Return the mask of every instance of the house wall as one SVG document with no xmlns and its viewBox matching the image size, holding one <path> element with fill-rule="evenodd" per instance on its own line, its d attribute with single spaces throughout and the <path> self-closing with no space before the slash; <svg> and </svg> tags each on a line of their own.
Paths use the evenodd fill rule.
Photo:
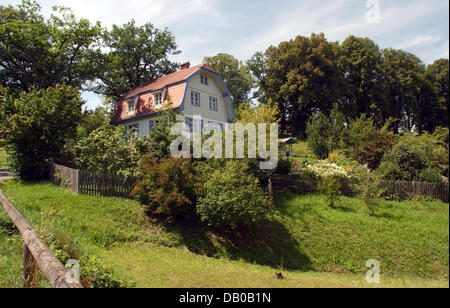
<svg viewBox="0 0 450 308">
<path fill-rule="evenodd" d="M 226 123 L 233 118 L 229 97 L 224 95 L 226 91 L 214 75 L 203 71 L 191 78 L 188 83 L 184 105 L 184 111 L 185 115 L 193 116 L 194 115 L 200 115 L 204 118 L 223 123 Z M 191 101 L 191 93 L 192 91 L 200 93 L 200 107 L 192 106 Z M 209 109 L 209 97 L 212 96 L 218 98 L 218 112 Z M 208 79 L 208 85 L 201 84 L 200 75 L 206 76 Z"/>
</svg>

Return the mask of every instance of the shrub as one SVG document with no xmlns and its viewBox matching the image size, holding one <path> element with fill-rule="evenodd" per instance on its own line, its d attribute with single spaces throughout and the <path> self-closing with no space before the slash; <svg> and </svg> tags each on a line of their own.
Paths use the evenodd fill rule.
<svg viewBox="0 0 450 308">
<path fill-rule="evenodd" d="M 76 155 L 78 164 L 81 169 L 87 170 L 92 172 L 113 173 L 122 173 L 127 174 L 136 172 L 138 156 L 136 150 L 132 146 L 133 142 L 129 142 L 125 135 L 124 127 L 117 127 L 106 124 L 95 130 L 87 137 L 81 139 L 75 147 L 74 151 Z"/>
<path fill-rule="evenodd" d="M 258 184 L 259 182 L 248 170 L 247 164 L 242 161 L 233 161 L 229 160 L 221 169 L 217 169 L 210 175 L 205 183 L 205 192 L 199 199 L 197 207 L 197 211 L 203 221 L 206 221 L 210 226 L 221 227 L 228 227 L 232 229 L 243 228 L 251 226 L 254 222 L 263 217 L 269 206 L 269 202 L 262 191 Z"/>
<path fill-rule="evenodd" d="M 326 196 L 328 204 L 331 208 L 335 208 L 336 204 L 341 193 L 340 191 L 341 189 L 341 179 L 337 176 L 326 176 L 321 179 L 318 186 L 318 189 L 320 193 Z"/>
<path fill-rule="evenodd" d="M 161 162 L 157 162 L 151 154 L 146 154 L 140 162 L 140 178 L 131 195 L 146 206 L 152 214 L 161 214 L 166 216 L 171 219 L 188 219 L 192 217 L 195 212 L 195 208 L 197 201 L 197 196 L 196 191 L 202 188 L 201 182 L 194 167 L 189 160 L 170 158 Z"/>
<path fill-rule="evenodd" d="M 382 196 L 386 189 L 381 188 L 381 177 L 377 174 L 373 172 L 370 173 L 365 170 L 360 170 L 360 172 L 357 172 L 355 178 L 353 182 L 352 188 L 356 191 L 365 204 L 371 216 L 375 214 L 375 210 L 378 204 L 379 200 Z"/>
<path fill-rule="evenodd" d="M 398 137 L 391 132 L 388 132 L 384 134 L 378 131 L 374 131 L 371 138 L 357 144 L 354 149 L 354 154 L 359 163 L 366 164 L 372 170 L 378 168 L 385 153 L 389 152 L 398 140 Z"/>
<path fill-rule="evenodd" d="M 430 176 L 433 172 L 426 169 L 432 169 L 437 170 L 433 168 L 432 163 L 433 153 L 436 145 L 429 141 L 429 136 L 415 136 L 411 134 L 406 134 L 400 138 L 398 142 L 389 153 L 385 154 L 379 168 L 376 170 L 386 179 L 395 180 L 419 181 L 425 178 L 429 180 L 437 180 L 437 176 Z M 440 178 L 439 182 L 443 180 Z"/>
<path fill-rule="evenodd" d="M 75 139 L 76 135 L 76 128 L 81 119 L 81 107 L 83 103 L 78 89 L 64 85 L 42 90 L 33 90 L 28 93 L 21 94 L 14 102 L 14 109 L 6 119 L 9 132 L 8 141 L 9 165 L 15 173 L 25 180 L 36 180 L 48 178 L 48 166 L 50 162 L 55 161 L 62 163 L 66 163 L 63 158 L 67 155 L 64 152 L 67 141 Z"/>
</svg>

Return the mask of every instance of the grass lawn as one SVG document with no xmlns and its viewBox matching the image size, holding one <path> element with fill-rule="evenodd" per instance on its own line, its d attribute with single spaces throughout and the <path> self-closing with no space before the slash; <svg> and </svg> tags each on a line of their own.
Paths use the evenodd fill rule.
<svg viewBox="0 0 450 308">
<path fill-rule="evenodd" d="M 299 141 L 299 142 L 293 145 L 293 155 L 292 159 L 302 162 L 307 162 L 311 164 L 312 164 L 318 161 L 318 160 L 312 153 L 308 148 L 308 146 L 307 142 L 303 141 Z"/>
<path fill-rule="evenodd" d="M 366 260 L 375 258 L 381 262 L 382 284 L 378 287 L 448 287 L 449 216 L 448 205 L 438 202 L 408 203 L 388 202 L 377 211 L 378 217 L 370 217 L 361 203 L 352 199 L 344 199 L 342 208 L 337 210 L 328 209 L 321 196 L 298 196 L 286 194 L 276 200 L 276 213 L 266 219 L 245 235 L 216 230 L 212 231 L 197 223 L 173 225 L 147 218 L 141 205 L 135 201 L 79 195 L 48 183 L 25 184 L 11 180 L 0 186 L 11 201 L 40 233 L 61 260 L 69 258 L 95 260 L 101 272 L 108 273 L 101 279 L 108 286 L 123 281 L 125 286 L 150 287 L 372 287 L 364 281 Z M 21 240 L 4 211 L 0 209 L 0 287 L 20 287 Z M 287 278 L 282 281 L 274 280 L 274 273 L 281 269 Z M 37 286 L 48 286 L 42 278 Z"/>
<path fill-rule="evenodd" d="M 2 167 L 6 167 L 7 165 L 7 161 L 6 152 L 4 147 L 4 143 L 0 138 L 0 168 Z"/>
</svg>

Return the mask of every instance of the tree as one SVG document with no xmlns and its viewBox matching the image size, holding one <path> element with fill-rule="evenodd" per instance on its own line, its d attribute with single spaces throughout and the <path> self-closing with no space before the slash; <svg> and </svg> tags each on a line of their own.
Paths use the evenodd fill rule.
<svg viewBox="0 0 450 308">
<path fill-rule="evenodd" d="M 100 23 L 92 26 L 88 20 L 84 19 L 77 20 L 70 10 L 59 7 L 54 7 L 54 13 L 47 21 L 40 13 L 40 6 L 34 1 L 24 0 L 17 8 L 10 6 L 0 6 L 0 83 L 13 91 L 16 97 L 18 93 L 44 89 L 65 83 L 72 86 L 79 87 L 94 77 L 94 68 L 91 63 L 94 48 L 100 37 L 101 31 Z"/>
<path fill-rule="evenodd" d="M 299 36 L 287 42 L 283 42 L 277 47 L 270 46 L 266 53 L 267 70 L 265 78 L 266 87 L 265 91 L 269 103 L 277 103 L 282 116 L 280 123 L 283 130 L 288 128 L 301 139 L 304 135 L 308 119 L 319 110 L 328 115 L 332 107 L 333 103 L 337 102 L 340 96 L 339 92 L 342 85 L 342 79 L 337 64 L 338 44 L 328 42 L 323 34 L 312 34 L 310 38 Z"/>
<path fill-rule="evenodd" d="M 426 131 L 432 133 L 438 126 L 448 127 L 449 123 L 449 63 L 449 59 L 439 59 L 432 64 L 427 66 L 426 70 L 423 77 L 425 82 L 421 95 L 422 99 L 418 127 L 421 132 Z"/>
<path fill-rule="evenodd" d="M 233 104 L 236 109 L 243 103 L 247 101 L 252 87 L 252 79 L 247 66 L 241 61 L 240 61 L 233 56 L 228 54 L 222 54 L 222 53 L 212 57 L 205 57 L 202 62 L 212 67 L 223 79 L 231 93 L 233 100 Z"/>
<path fill-rule="evenodd" d="M 254 92 L 252 98 L 257 100 L 261 103 L 267 100 L 264 95 L 267 88 L 266 81 L 266 76 L 267 68 L 266 61 L 264 53 L 260 52 L 256 52 L 249 60 L 247 60 L 246 64 L 250 72 L 253 82 L 253 86 Z"/>
<path fill-rule="evenodd" d="M 341 149 L 345 147 L 346 133 L 347 133 L 343 114 L 339 110 L 338 104 L 334 104 L 333 110 L 330 112 L 330 116 L 328 117 L 320 111 L 315 115 L 311 116 L 306 128 L 308 147 L 318 158 L 323 159 L 327 158 L 329 154 L 335 150 Z"/>
<path fill-rule="evenodd" d="M 424 86 L 423 74 L 425 71 L 425 66 L 418 57 L 410 53 L 401 50 L 391 49 L 386 49 L 382 51 L 384 56 L 383 63 L 383 68 L 386 82 L 385 89 L 387 96 L 386 100 L 387 104 L 383 111 L 383 122 L 390 117 L 395 117 L 401 121 L 394 123 L 394 130 L 397 134 L 401 128 L 404 130 L 411 132 L 420 119 L 421 99 L 421 90 Z"/>
<path fill-rule="evenodd" d="M 93 112 L 86 110 L 84 111 L 80 125 L 77 128 L 77 139 L 85 138 L 91 134 L 95 130 L 99 128 L 108 123 L 110 118 L 108 113 L 105 107 L 97 107 Z"/>
<path fill-rule="evenodd" d="M 178 54 L 177 46 L 174 37 L 171 32 L 166 29 L 162 30 L 154 27 L 150 22 L 138 27 L 133 19 L 132 21 L 122 26 L 113 25 L 111 30 L 104 32 L 102 45 L 106 51 L 97 54 L 95 61 L 96 77 L 100 82 L 92 83 L 89 88 L 96 93 L 112 98 L 118 99 L 131 90 L 146 83 L 150 82 L 164 75 L 176 71 L 179 64 L 169 61 L 169 56 Z"/>
<path fill-rule="evenodd" d="M 48 164 L 53 161 L 65 163 L 61 160 L 65 157 L 64 148 L 68 140 L 75 139 L 77 126 L 82 118 L 81 107 L 84 103 L 80 96 L 78 89 L 64 84 L 44 90 L 33 90 L 28 93 L 22 93 L 14 102 L 14 113 L 7 118 L 7 124 L 9 131 L 7 148 L 10 153 L 10 165 L 13 171 L 24 180 L 37 180 L 47 178 Z"/>
<path fill-rule="evenodd" d="M 364 114 L 370 117 L 376 117 L 379 123 L 381 121 L 379 111 L 383 107 L 384 99 L 382 61 L 382 53 L 378 46 L 371 40 L 367 38 L 359 38 L 354 36 L 350 36 L 340 45 L 339 52 L 339 64 L 341 72 L 345 81 L 343 97 L 342 98 L 342 107 L 348 117 L 354 119 Z"/>
</svg>

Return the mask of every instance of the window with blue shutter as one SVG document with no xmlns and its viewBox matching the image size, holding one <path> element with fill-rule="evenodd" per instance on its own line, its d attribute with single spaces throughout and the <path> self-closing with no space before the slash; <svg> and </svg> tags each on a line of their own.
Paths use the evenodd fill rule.
<svg viewBox="0 0 450 308">
<path fill-rule="evenodd" d="M 149 132 L 151 132 L 154 127 L 154 120 L 150 120 L 149 123 Z"/>
<path fill-rule="evenodd" d="M 192 132 L 193 128 L 193 119 L 188 117 L 185 117 L 185 123 L 187 127 L 188 127 L 190 132 Z"/>
</svg>

